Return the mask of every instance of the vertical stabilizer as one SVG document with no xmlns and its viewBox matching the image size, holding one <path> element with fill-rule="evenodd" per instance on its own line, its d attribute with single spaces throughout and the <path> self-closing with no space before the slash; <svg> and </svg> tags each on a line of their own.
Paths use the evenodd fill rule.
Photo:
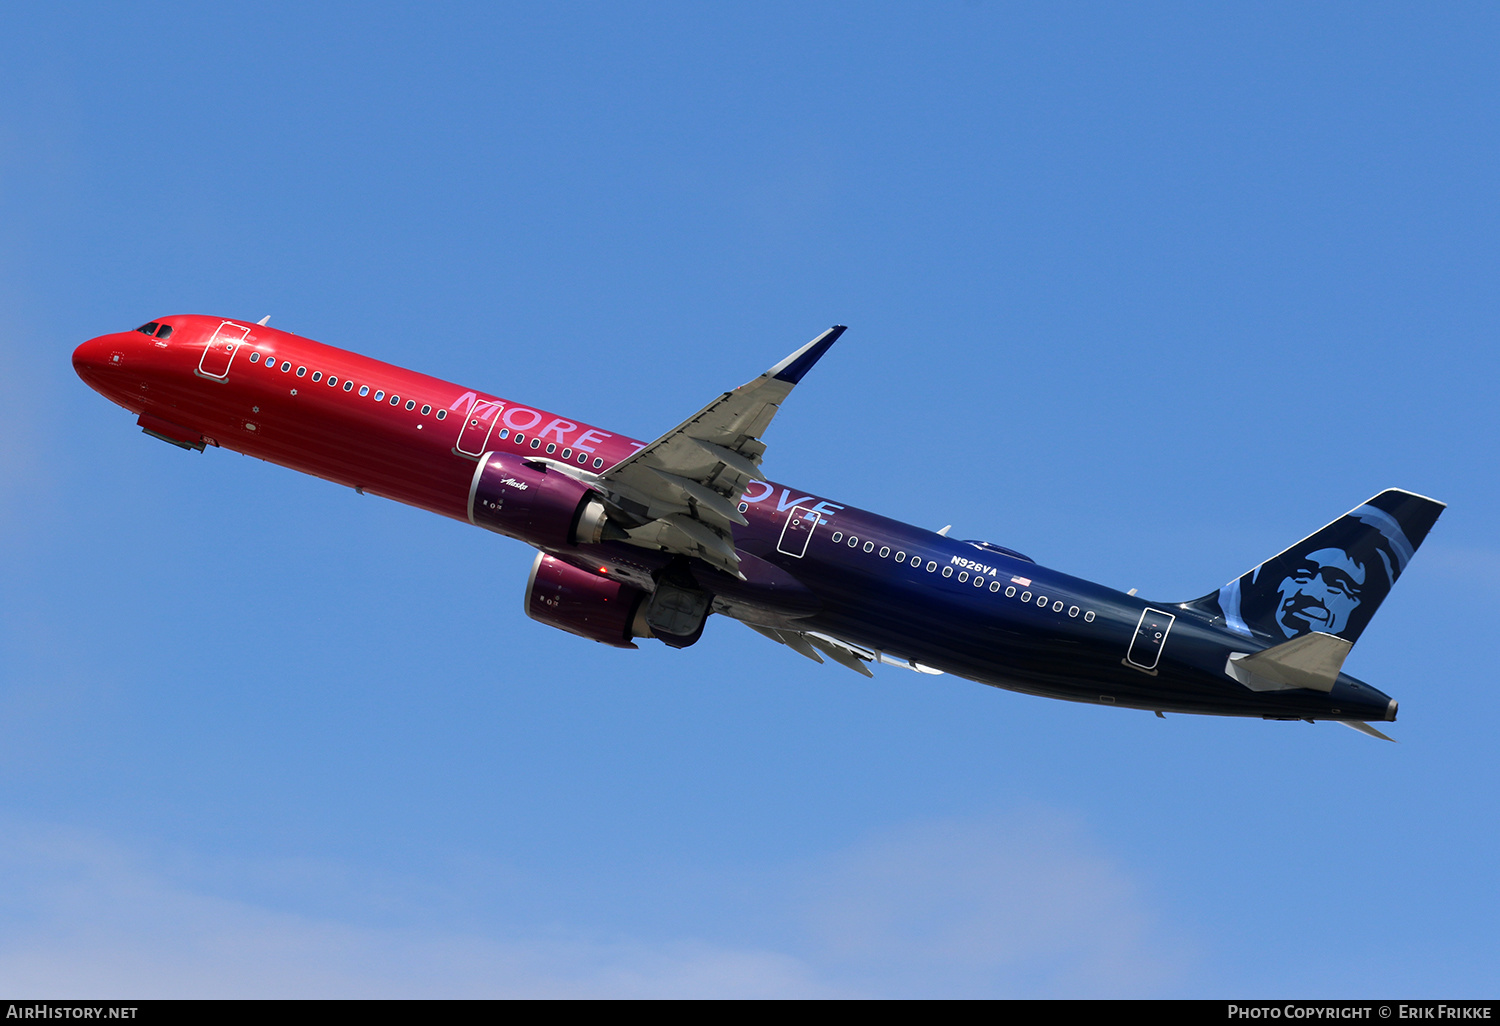
<svg viewBox="0 0 1500 1026">
<path fill-rule="evenodd" d="M 1392 489 L 1379 494 L 1313 534 L 1192 605 L 1220 612 L 1228 629 L 1244 635 L 1265 637 L 1276 643 L 1320 632 L 1354 644 L 1444 509 L 1446 504 L 1402 490 Z"/>
</svg>

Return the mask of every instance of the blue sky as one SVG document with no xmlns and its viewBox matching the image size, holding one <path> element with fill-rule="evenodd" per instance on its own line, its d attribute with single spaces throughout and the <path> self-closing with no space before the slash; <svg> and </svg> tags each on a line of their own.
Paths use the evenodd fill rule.
<svg viewBox="0 0 1500 1026">
<path fill-rule="evenodd" d="M 422 996 L 426 995 L 1493 996 L 1500 981 L 1493 622 L 1500 607 L 1496 438 L 1498 12 L 1485 5 L 919 5 L 410 5 L 28 5 L 0 12 L 0 430 L 0 723 L 0 991 L 70 995 Z M 486 533 L 220 450 L 189 455 L 150 439 L 73 375 L 68 354 L 81 340 L 173 312 L 272 319 L 275 326 L 648 439 L 836 322 L 852 328 L 799 388 L 767 435 L 773 477 L 909 521 L 1022 549 L 1048 565 L 1165 601 L 1200 596 L 1387 486 L 1408 487 L 1451 505 L 1347 664 L 1402 703 L 1391 746 L 1333 725 L 1174 717 L 1053 702 L 887 667 L 872 681 L 808 661 L 720 618 L 694 649 L 617 652 L 541 626 L 520 613 L 530 550 Z"/>
</svg>

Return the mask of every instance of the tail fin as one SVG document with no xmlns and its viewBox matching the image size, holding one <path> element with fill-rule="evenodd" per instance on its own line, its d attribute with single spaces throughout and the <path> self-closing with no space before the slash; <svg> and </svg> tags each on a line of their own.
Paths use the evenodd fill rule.
<svg viewBox="0 0 1500 1026">
<path fill-rule="evenodd" d="M 1188 605 L 1222 615 L 1228 629 L 1247 636 L 1263 636 L 1277 643 L 1314 632 L 1333 635 L 1353 645 L 1444 509 L 1446 504 L 1402 490 L 1392 489 L 1380 493 L 1343 516 L 1218 590 Z"/>
</svg>

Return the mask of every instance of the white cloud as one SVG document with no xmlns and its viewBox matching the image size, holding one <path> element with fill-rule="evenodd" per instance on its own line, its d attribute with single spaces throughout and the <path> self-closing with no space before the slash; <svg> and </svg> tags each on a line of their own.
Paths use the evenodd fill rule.
<svg viewBox="0 0 1500 1026">
<path fill-rule="evenodd" d="M 824 892 L 814 905 L 813 928 L 826 947 L 827 961 L 856 977 L 880 980 L 881 989 L 891 993 L 1015 996 L 1129 996 L 1160 993 L 1180 977 L 1181 946 L 1163 939 L 1133 879 L 1091 845 L 1079 825 L 1059 815 L 1037 811 L 977 820 L 948 820 L 907 826 L 838 860 L 820 881 Z"/>
<path fill-rule="evenodd" d="M 360 924 L 335 914 L 308 914 L 208 892 L 243 887 L 266 867 L 170 869 L 100 838 L 74 832 L 9 825 L 0 846 L 0 991 L 79 997 L 803 997 L 854 995 L 1131 995 L 1163 992 L 1179 975 L 1137 890 L 1125 873 L 1093 849 L 1076 826 L 1054 815 L 1025 815 L 915 825 L 764 883 L 758 910 L 779 909 L 785 943 L 712 943 L 694 937 L 653 942 L 607 934 L 590 923 L 523 935 L 463 927 Z M 722 937 L 749 929 L 704 907 L 702 933 Z M 188 878 L 215 878 L 212 888 L 180 882 Z"/>
<path fill-rule="evenodd" d="M 6 879 L 0 936 L 0 992 L 78 997 L 753 997 L 833 995 L 800 960 L 776 952 L 732 949 L 691 941 L 658 945 L 572 937 L 508 940 L 436 930 L 364 927 L 261 907 L 184 889 L 142 865 L 139 858 L 95 838 L 63 832 L 10 829 L 0 849 L 0 870 Z"/>
</svg>

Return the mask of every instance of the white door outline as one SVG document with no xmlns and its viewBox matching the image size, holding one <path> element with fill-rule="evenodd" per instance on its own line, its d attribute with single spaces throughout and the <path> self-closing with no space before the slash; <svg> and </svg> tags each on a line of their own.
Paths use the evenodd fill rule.
<svg viewBox="0 0 1500 1026">
<path fill-rule="evenodd" d="M 1175 616 L 1162 610 L 1147 607 L 1142 613 L 1127 653 L 1126 659 L 1132 665 L 1144 670 L 1154 670 L 1158 663 L 1168 635 L 1175 620 Z M 1137 644 L 1141 645 L 1141 658 L 1137 658 Z M 1142 644 L 1143 634 L 1149 630 L 1150 634 Z M 1149 656 L 1149 662 L 1142 661 Z M 1148 618 L 1151 622 L 1148 626 Z"/>
<path fill-rule="evenodd" d="M 455 452 L 476 459 L 485 451 L 489 438 L 500 419 L 498 415 L 503 405 L 497 401 L 484 400 L 475 402 L 463 419 L 455 446 Z M 471 439 L 479 434 L 479 428 L 487 419 L 488 423 L 484 430 L 477 446 L 472 450 L 464 447 L 466 435 Z"/>
<path fill-rule="evenodd" d="M 224 320 L 209 341 L 201 357 L 197 372 L 200 376 L 214 380 L 222 381 L 226 380 L 234 357 L 251 328 Z M 227 358 L 222 373 L 216 374 L 207 370 L 205 366 L 210 355 L 215 353 L 219 346 L 223 346 Z"/>
<path fill-rule="evenodd" d="M 818 524 L 822 522 L 820 514 L 811 507 L 800 507 L 794 507 L 789 513 L 777 543 L 777 551 L 796 558 L 804 557 L 813 534 Z"/>
</svg>

